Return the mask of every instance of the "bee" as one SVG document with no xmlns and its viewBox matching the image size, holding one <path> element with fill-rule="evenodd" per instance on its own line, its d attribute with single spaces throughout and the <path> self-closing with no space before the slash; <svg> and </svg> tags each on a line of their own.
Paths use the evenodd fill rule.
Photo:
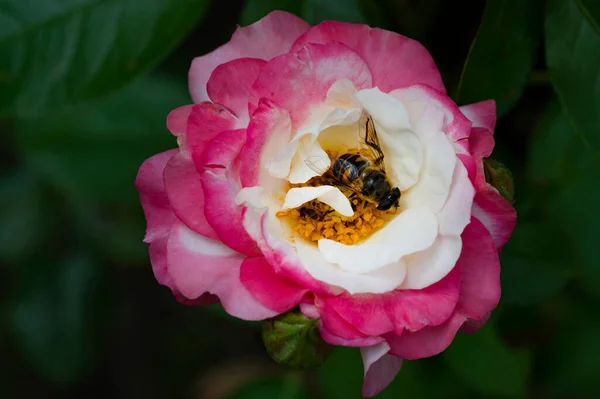
<svg viewBox="0 0 600 399">
<path fill-rule="evenodd" d="M 393 207 L 398 207 L 398 202 L 401 195 L 399 188 L 394 186 L 386 173 L 384 163 L 384 155 L 381 149 L 372 117 L 364 109 L 358 122 L 360 153 L 345 153 L 331 161 L 331 166 L 325 168 L 319 160 L 314 161 L 310 159 L 306 160 L 306 164 L 323 178 L 330 181 L 335 185 L 346 188 L 352 192 L 357 194 L 366 201 L 375 204 L 378 210 L 385 211 Z"/>
<path fill-rule="evenodd" d="M 300 214 L 300 218 L 301 217 L 305 219 L 308 215 L 308 217 L 314 220 L 318 220 L 319 218 L 319 214 L 313 209 L 306 207 L 301 207 L 299 210 Z"/>
</svg>

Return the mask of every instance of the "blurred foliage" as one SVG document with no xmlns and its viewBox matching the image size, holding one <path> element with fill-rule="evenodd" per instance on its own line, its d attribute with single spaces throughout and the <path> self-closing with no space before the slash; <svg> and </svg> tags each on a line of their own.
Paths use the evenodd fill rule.
<svg viewBox="0 0 600 399">
<path fill-rule="evenodd" d="M 471 1 L 462 8 L 441 0 L 234 0 L 230 1 L 188 0 L 0 0 L 0 177 L 0 326 L 0 356 L 5 367 L 0 375 L 1 397 L 94 398 L 117 397 L 231 399 L 262 398 L 295 399 L 360 399 L 363 371 L 359 350 L 338 347 L 319 370 L 289 374 L 270 361 L 262 346 L 260 323 L 247 323 L 228 317 L 218 305 L 196 308 L 176 304 L 169 291 L 155 282 L 143 238 L 145 223 L 133 182 L 143 159 L 177 145 L 165 127 L 165 117 L 171 109 L 190 102 L 185 74 L 192 59 L 224 43 L 239 23 L 247 26 L 275 8 L 292 12 L 314 24 L 328 19 L 366 23 L 405 34 L 422 42 L 431 52 L 454 99 L 460 104 L 494 98 L 501 116 L 496 129 L 494 158 L 509 167 L 515 182 L 514 199 L 520 220 L 501 256 L 503 297 L 487 325 L 475 335 L 459 334 L 449 349 L 439 357 L 405 362 L 399 376 L 378 398 L 591 398 L 600 396 L 597 372 L 600 368 L 600 260 L 597 229 L 600 224 L 600 2 L 593 0 Z"/>
</svg>

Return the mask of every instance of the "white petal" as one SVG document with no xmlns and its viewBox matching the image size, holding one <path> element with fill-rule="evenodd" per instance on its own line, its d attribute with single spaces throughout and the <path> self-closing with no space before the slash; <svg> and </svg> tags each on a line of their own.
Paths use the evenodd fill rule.
<svg viewBox="0 0 600 399">
<path fill-rule="evenodd" d="M 353 96 L 353 94 L 357 91 L 352 81 L 344 78 L 336 81 L 328 90 L 325 104 L 337 108 L 359 108 L 360 106 Z"/>
<path fill-rule="evenodd" d="M 453 173 L 457 157 L 450 142 L 443 132 L 437 132 L 430 140 L 423 144 L 424 152 L 424 160 L 423 165 L 418 182 L 405 193 L 401 194 L 400 205 L 405 207 L 420 206 L 427 206 L 432 212 L 437 213 L 443 206 L 448 196 Z"/>
<path fill-rule="evenodd" d="M 216 257 L 222 257 L 238 255 L 240 254 L 238 253 L 224 244 L 220 241 L 205 237 L 187 228 L 181 228 L 179 232 L 179 240 L 182 245 L 191 252 L 204 254 Z"/>
<path fill-rule="evenodd" d="M 376 88 L 362 90 L 354 94 L 355 97 L 362 106 L 385 131 L 390 134 L 411 129 L 409 117 L 402 103 L 397 99 L 383 92 Z"/>
<path fill-rule="evenodd" d="M 418 135 L 422 141 L 427 141 L 434 134 L 443 130 L 444 123 L 449 122 L 453 119 L 452 114 L 445 111 L 436 100 L 431 98 L 419 88 L 412 87 L 394 90 L 388 94 L 401 101 L 407 111 L 413 131 Z"/>
<path fill-rule="evenodd" d="M 306 160 L 321 159 L 325 160 L 327 167 L 329 166 L 329 159 L 327 154 L 321 147 L 314 136 L 306 136 L 301 141 L 297 152 L 292 161 L 290 173 L 288 177 L 289 182 L 295 184 L 300 183 L 304 183 L 311 179 L 311 178 L 319 175 L 316 171 L 312 169 L 306 164 Z"/>
<path fill-rule="evenodd" d="M 414 207 L 403 211 L 386 225 L 368 238 L 365 242 L 354 245 L 345 245 L 329 239 L 322 239 L 318 241 L 318 246 L 324 257 L 329 262 L 335 264 L 346 271 L 359 274 L 368 273 L 398 261 L 404 256 L 423 250 L 432 245 L 436 238 L 438 230 L 438 222 L 434 214 L 424 207 Z"/>
<path fill-rule="evenodd" d="M 384 341 L 382 343 L 368 347 L 361 348 L 361 354 L 363 361 L 364 371 L 364 375 L 366 375 L 370 367 L 390 350 L 390 347 L 388 343 Z"/>
<path fill-rule="evenodd" d="M 299 144 L 297 140 L 293 140 L 284 146 L 274 158 L 268 160 L 266 164 L 266 168 L 272 177 L 283 179 L 287 177 L 290 173 L 291 163 L 293 158 L 296 153 Z"/>
<path fill-rule="evenodd" d="M 421 289 L 429 286 L 439 281 L 449 273 L 454 267 L 460 255 L 462 247 L 462 241 L 460 236 L 439 236 L 431 247 L 412 256 L 407 261 L 407 276 L 400 289 Z"/>
<path fill-rule="evenodd" d="M 460 235 L 471 219 L 471 211 L 475 190 L 468 176 L 467 170 L 461 161 L 457 159 L 448 198 L 437 216 L 439 221 L 439 233 L 442 235 Z"/>
<path fill-rule="evenodd" d="M 398 287 L 404 279 L 406 271 L 406 265 L 403 260 L 378 270 L 365 275 L 361 275 L 347 272 L 332 264 L 326 261 L 323 256 L 315 246 L 308 243 L 303 239 L 297 236 L 295 240 L 296 251 L 306 271 L 314 278 L 318 280 L 344 289 L 351 294 L 368 293 L 383 293 L 391 291 Z"/>
<path fill-rule="evenodd" d="M 266 207 L 263 199 L 264 191 L 261 186 L 254 186 L 252 187 L 245 187 L 240 190 L 236 196 L 235 201 L 235 205 L 244 205 L 253 207 L 258 209 Z"/>
<path fill-rule="evenodd" d="M 402 191 L 407 190 L 417 182 L 422 165 L 423 159 L 423 152 L 420 141 L 416 135 L 409 131 L 399 132 L 393 135 L 380 131 L 378 135 L 383 152 L 385 156 L 384 160 L 386 168 L 386 172 L 394 184 Z"/>
<path fill-rule="evenodd" d="M 364 108 L 370 113 L 375 125 L 385 158 L 386 171 L 393 182 L 403 191 L 407 190 L 417 182 L 423 161 L 423 151 L 418 137 L 412 132 L 409 117 L 403 104 L 397 99 L 375 88 L 362 90 L 354 95 Z"/>
<path fill-rule="evenodd" d="M 348 199 L 337 187 L 331 186 L 319 186 L 317 187 L 311 187 L 291 188 L 288 192 L 285 199 L 282 210 L 296 208 L 307 202 L 309 202 L 316 199 L 330 206 L 344 216 L 352 216 L 354 212 Z"/>
</svg>

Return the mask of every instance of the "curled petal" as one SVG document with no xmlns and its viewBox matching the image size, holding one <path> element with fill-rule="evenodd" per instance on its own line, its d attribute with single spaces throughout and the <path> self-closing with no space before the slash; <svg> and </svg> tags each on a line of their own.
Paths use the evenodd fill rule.
<svg viewBox="0 0 600 399">
<path fill-rule="evenodd" d="M 219 134 L 225 131 L 234 130 L 236 123 L 236 118 L 229 110 L 221 105 L 215 104 L 208 102 L 204 102 L 199 104 L 194 105 L 188 118 L 188 124 L 184 140 L 179 142 L 183 152 L 189 152 L 199 172 L 203 171 L 204 152 L 208 143 Z"/>
<path fill-rule="evenodd" d="M 428 51 L 418 42 L 396 33 L 381 29 L 362 25 L 331 21 L 324 21 L 309 30 L 294 43 L 291 51 L 297 51 L 309 43 L 316 43 L 325 44 L 335 42 L 342 43 L 354 50 L 366 61 L 373 76 L 373 87 L 379 87 L 383 92 L 388 92 L 394 89 L 406 87 L 420 83 L 426 84 L 445 94 L 445 89 L 439 72 Z"/>
<path fill-rule="evenodd" d="M 204 172 L 201 176 L 202 187 L 205 195 L 204 216 L 220 240 L 229 247 L 248 256 L 259 256 L 260 252 L 255 242 L 248 234 L 243 226 L 242 208 L 234 202 L 241 188 L 237 165 L 235 161 L 238 154 L 246 141 L 246 133 L 244 129 L 222 132 L 208 143 L 204 156 Z"/>
<path fill-rule="evenodd" d="M 240 58 L 217 66 L 213 72 L 207 84 L 208 95 L 213 102 L 221 104 L 225 106 L 232 111 L 237 117 L 237 126 L 242 127 L 246 127 L 249 121 L 248 108 L 248 101 L 252 86 L 259 74 L 260 69 L 266 64 L 266 61 L 254 58 Z"/>
<path fill-rule="evenodd" d="M 486 100 L 480 102 L 460 107 L 460 111 L 470 120 L 471 120 L 474 128 L 484 128 L 493 133 L 496 122 L 496 105 L 494 100 Z"/>
<path fill-rule="evenodd" d="M 162 176 L 165 168 L 169 160 L 178 153 L 178 149 L 174 149 L 157 154 L 146 160 L 141 166 L 135 181 L 135 186 L 139 193 L 141 205 L 142 205 L 147 223 L 146 233 L 144 241 L 149 243 L 167 234 L 176 218 L 173 212 L 166 193 Z"/>
<path fill-rule="evenodd" d="M 390 346 L 390 354 L 409 360 L 419 359 L 436 355 L 445 350 L 452 342 L 457 332 L 466 320 L 464 316 L 458 313 L 454 313 L 447 321 L 440 325 L 436 326 L 428 326 L 420 330 L 412 332 L 407 331 L 399 337 L 391 334 L 386 334 L 386 340 Z"/>
<path fill-rule="evenodd" d="M 171 158 L 164 170 L 164 184 L 169 201 L 177 217 L 192 230 L 209 238 L 216 239 L 219 238 L 211 225 L 207 221 L 204 210 L 205 202 L 205 196 L 202 187 L 200 175 L 188 154 L 181 152 Z"/>
<path fill-rule="evenodd" d="M 239 27 L 234 33 L 229 42 L 206 55 L 194 59 L 189 72 L 189 86 L 194 102 L 198 103 L 209 99 L 207 92 L 206 85 L 213 71 L 217 66 L 235 59 L 250 57 L 265 60 L 269 60 L 278 55 L 287 53 L 295 40 L 311 26 L 306 22 L 292 14 L 280 11 L 273 11 L 260 20 L 253 24 L 245 27 Z"/>
<path fill-rule="evenodd" d="M 383 342 L 373 346 L 361 348 L 361 354 L 363 359 L 364 369 L 364 379 L 362 393 L 363 397 L 373 397 L 379 393 L 392 382 L 395 377 L 400 370 L 402 365 L 402 359 L 398 357 L 388 354 L 390 347 L 387 342 Z"/>
<path fill-rule="evenodd" d="M 168 114 L 167 119 L 167 127 L 173 135 L 178 136 L 186 133 L 187 128 L 187 124 L 189 116 L 193 109 L 193 105 L 185 105 L 175 109 Z"/>
<path fill-rule="evenodd" d="M 268 186 L 267 181 L 273 179 L 265 168 L 270 160 L 274 159 L 290 140 L 291 136 L 291 122 L 289 114 L 286 110 L 276 105 L 273 101 L 265 99 L 261 99 L 253 115 L 247 130 L 247 141 L 240 153 L 240 176 L 242 187 L 252 187 L 261 183 L 261 186 Z"/>
</svg>

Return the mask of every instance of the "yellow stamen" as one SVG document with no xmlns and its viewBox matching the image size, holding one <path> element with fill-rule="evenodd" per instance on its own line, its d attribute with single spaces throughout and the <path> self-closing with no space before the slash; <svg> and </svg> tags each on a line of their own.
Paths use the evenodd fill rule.
<svg viewBox="0 0 600 399">
<path fill-rule="evenodd" d="M 300 208 L 278 212 L 276 217 L 287 218 L 294 232 L 307 240 L 315 243 L 321 239 L 326 238 L 348 245 L 356 244 L 379 229 L 395 214 L 396 210 L 383 211 L 377 210 L 375 204 L 368 202 L 356 195 L 351 200 L 355 210 L 354 215 L 349 217 L 341 215 L 329 206 L 317 200 L 305 204 Z M 304 184 L 294 184 L 289 187 L 297 187 L 316 186 L 331 183 L 317 177 Z M 345 188 L 339 187 L 346 196 L 352 195 Z M 316 215 L 318 219 L 312 219 Z M 306 209 L 301 213 L 302 208 Z"/>
</svg>

